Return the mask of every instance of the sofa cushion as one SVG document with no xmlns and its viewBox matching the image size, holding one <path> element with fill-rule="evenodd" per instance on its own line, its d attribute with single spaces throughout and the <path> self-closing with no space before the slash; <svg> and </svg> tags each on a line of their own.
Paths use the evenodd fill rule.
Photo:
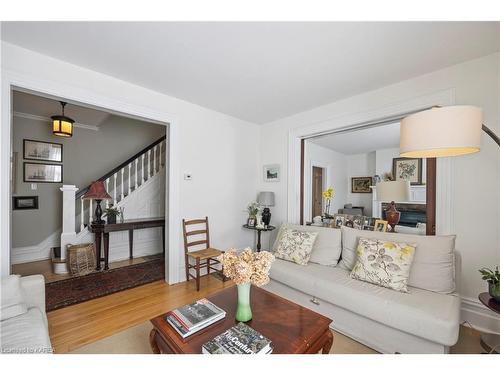
<svg viewBox="0 0 500 375">
<path fill-rule="evenodd" d="M 439 236 L 426 236 L 396 233 L 380 232 L 369 232 L 370 239 L 371 238 L 397 242 L 404 242 L 417 244 L 414 259 L 410 271 L 410 276 L 407 285 L 440 293 L 451 293 L 455 291 L 454 259 L 455 235 Z M 341 264 L 344 269 L 351 270 L 355 264 L 356 258 L 356 250 L 359 237 L 366 237 L 368 232 L 350 228 L 344 226 L 342 229 L 342 253 Z"/>
<path fill-rule="evenodd" d="M 374 239 L 360 238 L 358 242 L 357 253 L 357 261 L 350 275 L 351 277 L 361 281 L 368 282 L 402 292 L 408 292 L 407 283 L 409 277 L 410 269 L 414 257 L 415 249 L 415 245 L 406 243 L 378 240 Z"/>
<path fill-rule="evenodd" d="M 47 327 L 45 324 L 42 312 L 37 308 L 32 308 L 26 313 L 1 322 L 1 347 L 4 352 L 17 349 L 23 352 L 38 353 L 47 353 L 51 351 L 51 345 Z"/>
<path fill-rule="evenodd" d="M 9 276 L 2 278 L 0 283 L 1 297 L 1 305 L 0 318 L 2 321 L 20 315 L 25 314 L 28 310 L 26 305 L 22 286 L 21 287 L 20 275 L 9 275 Z"/>
<path fill-rule="evenodd" d="M 292 261 L 301 265 L 307 265 L 312 251 L 313 245 L 317 237 L 317 233 L 298 230 L 290 228 L 285 228 L 281 233 L 278 245 L 274 254 L 276 258 Z"/>
<path fill-rule="evenodd" d="M 312 251 L 309 262 L 330 266 L 334 266 L 338 263 L 341 253 L 341 230 L 334 228 L 311 226 L 307 226 L 291 224 L 283 224 L 280 228 L 273 247 L 273 251 L 275 251 L 284 228 L 290 228 L 305 231 L 318 233 L 312 249 Z"/>
<path fill-rule="evenodd" d="M 272 279 L 299 291 L 386 325 L 447 346 L 454 345 L 458 339 L 460 307 L 460 298 L 453 295 L 445 295 L 411 287 L 408 293 L 402 293 L 375 285 L 350 278 L 348 271 L 340 267 L 327 267 L 310 263 L 306 266 L 299 266 L 291 262 L 276 260 L 272 266 L 270 275 Z"/>
</svg>

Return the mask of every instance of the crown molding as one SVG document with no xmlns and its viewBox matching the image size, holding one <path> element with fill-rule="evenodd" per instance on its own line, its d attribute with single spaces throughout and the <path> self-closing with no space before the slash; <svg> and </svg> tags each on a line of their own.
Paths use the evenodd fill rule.
<svg viewBox="0 0 500 375">
<path fill-rule="evenodd" d="M 31 114 L 22 112 L 14 111 L 12 116 L 16 117 L 28 119 L 30 120 L 41 121 L 49 123 L 51 122 L 51 119 L 46 117 Z M 95 131 L 99 131 L 99 127 L 97 126 L 84 124 L 76 122 L 73 125 L 74 127 L 79 128 Z"/>
</svg>

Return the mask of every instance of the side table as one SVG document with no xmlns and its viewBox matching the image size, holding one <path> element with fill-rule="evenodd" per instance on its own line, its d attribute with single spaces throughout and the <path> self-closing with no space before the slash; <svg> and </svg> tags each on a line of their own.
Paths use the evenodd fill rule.
<svg viewBox="0 0 500 375">
<path fill-rule="evenodd" d="M 265 232 L 274 230 L 275 228 L 274 226 L 268 225 L 270 226 L 259 228 L 261 227 L 251 227 L 246 224 L 242 226 L 245 228 L 257 231 L 257 252 L 260 252 L 261 248 L 261 232 Z"/>
<path fill-rule="evenodd" d="M 500 335 L 496 334 L 485 333 L 481 334 L 480 342 L 483 349 L 489 353 L 495 353 L 500 354 Z M 479 300 L 487 307 L 491 310 L 499 314 L 500 314 L 500 303 L 495 301 L 487 292 L 479 294 Z"/>
</svg>

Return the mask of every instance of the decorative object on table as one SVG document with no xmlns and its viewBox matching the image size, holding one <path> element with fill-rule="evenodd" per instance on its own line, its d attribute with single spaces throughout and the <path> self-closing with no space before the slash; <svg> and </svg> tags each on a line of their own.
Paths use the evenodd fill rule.
<svg viewBox="0 0 500 375">
<path fill-rule="evenodd" d="M 258 196 L 257 202 L 260 206 L 264 208 L 262 212 L 262 221 L 266 227 L 267 226 L 270 225 L 271 215 L 271 213 L 269 207 L 270 207 L 274 206 L 275 202 L 275 197 L 274 192 L 264 191 L 265 192 L 260 192 Z"/>
<path fill-rule="evenodd" d="M 478 271 L 482 274 L 482 279 L 488 282 L 488 292 L 491 297 L 496 301 L 500 303 L 500 273 L 499 268 L 497 265 L 494 271 L 488 268 L 483 268 Z"/>
<path fill-rule="evenodd" d="M 350 228 L 354 228 L 354 216 L 352 215 L 345 215 L 345 221 L 344 225 Z"/>
<path fill-rule="evenodd" d="M 416 244 L 410 243 L 400 243 L 383 240 L 360 238 L 358 242 L 357 251 L 357 260 L 350 274 L 351 278 L 371 283 L 402 292 L 408 292 L 407 283 L 409 278 L 410 270 L 416 248 Z"/>
<path fill-rule="evenodd" d="M 250 229 L 256 231 L 257 231 L 257 243 L 256 248 L 257 252 L 260 252 L 261 248 L 261 232 L 265 232 L 272 231 L 276 228 L 275 227 L 271 225 L 269 225 L 265 227 L 263 226 L 261 227 L 254 225 L 255 226 L 243 225 L 243 228 Z"/>
<path fill-rule="evenodd" d="M 62 109 L 62 115 L 57 115 L 51 116 L 52 122 L 52 130 L 54 135 L 64 137 L 72 137 L 73 133 L 73 126 L 75 121 L 64 114 L 66 104 L 68 103 L 61 101 L 60 102 Z"/>
<path fill-rule="evenodd" d="M 307 265 L 311 256 L 313 246 L 318 234 L 317 232 L 302 231 L 290 228 L 286 228 L 280 231 L 280 236 L 278 245 L 275 249 L 274 254 L 276 258 L 294 262 L 300 265 Z"/>
<path fill-rule="evenodd" d="M 393 158 L 393 167 L 392 174 L 395 181 L 404 180 L 409 180 L 411 185 L 422 185 L 422 158 Z"/>
<path fill-rule="evenodd" d="M 183 339 L 225 318 L 226 312 L 208 300 L 204 298 L 193 303 L 185 305 L 169 312 L 164 318 L 179 334 Z"/>
<path fill-rule="evenodd" d="M 13 197 L 13 210 L 27 210 L 38 209 L 38 196 L 17 196 Z"/>
<path fill-rule="evenodd" d="M 266 251 L 258 252 L 253 252 L 250 248 L 246 248 L 238 255 L 235 250 L 231 249 L 218 257 L 218 260 L 222 263 L 224 275 L 231 279 L 237 284 L 238 292 L 238 300 L 236 312 L 236 320 L 242 322 L 246 322 L 252 319 L 252 313 L 250 303 L 250 291 L 251 285 L 262 286 L 269 282 L 269 272 L 271 265 L 275 258 L 271 253 Z"/>
<path fill-rule="evenodd" d="M 375 220 L 373 231 L 382 232 L 386 232 L 388 223 L 386 220 L 382 220 L 378 219 L 379 220 Z"/>
<path fill-rule="evenodd" d="M 58 143 L 53 143 L 49 142 L 32 140 L 28 139 L 23 139 L 23 158 L 29 160 L 33 160 L 53 162 L 57 162 L 62 163 L 63 159 L 63 145 Z"/>
<path fill-rule="evenodd" d="M 329 187 L 328 189 L 322 192 L 322 196 L 325 201 L 325 208 L 324 217 L 327 218 L 330 216 L 330 212 L 329 214 L 332 199 L 333 199 L 334 194 L 334 190 L 333 187 Z"/>
<path fill-rule="evenodd" d="M 104 224 L 104 220 L 101 219 L 102 214 L 101 201 L 104 200 L 111 200 L 112 198 L 106 191 L 103 181 L 93 181 L 89 189 L 82 197 L 82 199 L 87 200 L 96 200 L 96 206 L 94 215 L 95 217 L 93 224 Z"/>
<path fill-rule="evenodd" d="M 372 181 L 373 184 L 375 184 L 382 181 L 382 177 L 381 179 L 380 175 L 376 174 L 378 175 L 374 175 Z"/>
<path fill-rule="evenodd" d="M 120 212 L 120 222 L 123 223 L 125 219 L 124 218 L 124 207 L 121 207 L 119 208 Z"/>
<path fill-rule="evenodd" d="M 213 339 L 202 345 L 202 354 L 269 354 L 272 352 L 271 341 L 249 326 L 241 322 L 227 330 Z"/>
<path fill-rule="evenodd" d="M 62 173 L 62 165 L 58 164 L 43 164 L 24 162 L 23 165 L 23 182 L 48 183 L 62 183 L 63 178 Z"/>
<path fill-rule="evenodd" d="M 353 217 L 353 227 L 354 229 L 358 229 L 362 230 L 363 229 L 364 217 L 365 216 L 357 215 Z"/>
<path fill-rule="evenodd" d="M 333 219 L 334 227 L 335 228 L 339 228 L 345 225 L 346 219 L 346 215 L 344 214 L 335 214 Z"/>
<path fill-rule="evenodd" d="M 115 207 L 112 205 L 109 206 L 111 207 L 106 208 L 104 214 L 104 215 L 107 219 L 106 220 L 107 224 L 115 224 L 116 222 L 116 218 L 120 216 L 121 216 L 121 207 L 120 210 Z"/>
<path fill-rule="evenodd" d="M 76 276 L 80 276 L 88 274 L 95 271 L 96 267 L 96 257 L 94 245 L 91 243 L 83 243 L 85 244 L 72 245 L 68 245 L 67 249 L 69 268 L 71 275 Z"/>
<path fill-rule="evenodd" d="M 247 207 L 248 217 L 247 221 L 247 225 L 251 227 L 255 226 L 257 223 L 257 216 L 259 212 L 260 207 L 258 203 L 256 202 L 251 202 Z"/>
<path fill-rule="evenodd" d="M 280 180 L 280 165 L 278 164 L 273 164 L 271 165 L 264 165 L 263 170 L 263 177 L 265 182 L 279 182 Z"/>
<path fill-rule="evenodd" d="M 399 222 L 401 213 L 397 211 L 395 202 L 406 202 L 410 200 L 410 182 L 406 180 L 399 180 L 395 181 L 387 181 L 381 182 L 376 185 L 376 189 L 377 201 L 382 202 L 390 202 L 390 206 L 388 210 L 385 210 L 386 218 L 390 226 L 390 231 L 395 233 L 395 227 Z"/>
<path fill-rule="evenodd" d="M 351 180 L 351 193 L 369 193 L 373 192 L 371 187 L 373 182 L 372 181 L 372 177 L 352 177 Z"/>
</svg>

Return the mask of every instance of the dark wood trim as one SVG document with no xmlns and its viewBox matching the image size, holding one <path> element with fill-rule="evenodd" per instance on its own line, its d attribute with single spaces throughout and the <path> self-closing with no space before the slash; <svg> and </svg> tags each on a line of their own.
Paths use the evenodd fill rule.
<svg viewBox="0 0 500 375">
<path fill-rule="evenodd" d="M 157 140 L 140 151 L 103 176 L 95 181 L 103 181 L 112 176 L 117 172 L 129 164 L 140 156 L 144 154 L 166 139 L 166 136 L 163 136 Z M 82 196 L 87 192 L 91 185 L 81 189 L 76 193 L 76 198 L 80 198 Z"/>
<path fill-rule="evenodd" d="M 300 225 L 304 225 L 304 185 L 305 153 L 305 139 L 301 139 L 300 171 Z"/>
<path fill-rule="evenodd" d="M 46 162 L 59 163 L 63 163 L 63 144 L 59 143 L 44 141 L 29 139 L 23 139 L 23 159 L 27 160 L 38 161 Z M 54 145 L 57 145 L 61 147 L 61 160 L 42 159 L 38 159 L 26 157 L 26 143 L 27 141 L 32 142 L 42 143 Z"/>
<path fill-rule="evenodd" d="M 436 158 L 426 158 L 427 165 L 426 170 L 426 235 L 435 235 L 436 219 Z"/>
</svg>

